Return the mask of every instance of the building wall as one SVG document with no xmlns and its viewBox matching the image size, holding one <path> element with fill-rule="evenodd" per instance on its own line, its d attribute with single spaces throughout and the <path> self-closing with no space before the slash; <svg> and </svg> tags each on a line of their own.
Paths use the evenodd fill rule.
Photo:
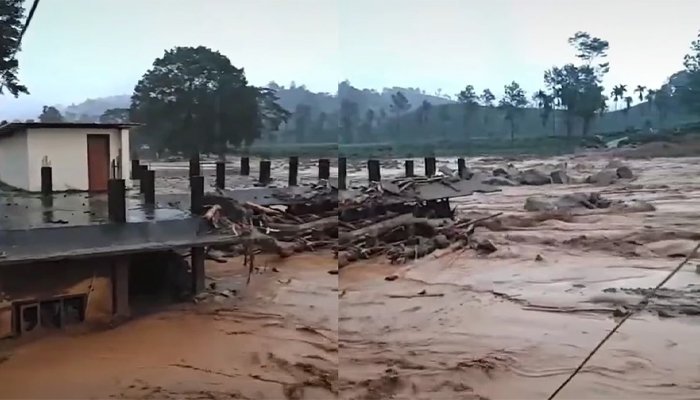
<svg viewBox="0 0 700 400">
<path fill-rule="evenodd" d="M 112 320 L 113 314 L 113 291 L 112 274 L 115 261 L 110 259 L 93 259 L 95 260 L 65 261 L 0 267 L 0 339 L 13 335 L 12 317 L 13 303 L 27 301 L 42 300 L 71 295 L 87 295 L 85 314 L 85 322 L 93 324 L 104 324 Z"/>
<path fill-rule="evenodd" d="M 123 130 L 115 129 L 98 129 L 42 128 L 40 129 L 30 129 L 27 136 L 28 160 L 28 187 L 23 188 L 32 191 L 41 191 L 41 169 L 43 156 L 48 156 L 52 169 L 53 187 L 54 191 L 75 190 L 87 191 L 89 187 L 88 174 L 87 147 L 87 135 L 94 134 L 110 134 L 110 160 L 120 159 L 124 169 L 128 171 L 130 164 L 128 144 L 128 132 L 126 147 L 122 142 L 124 135 Z"/>
<path fill-rule="evenodd" d="M 27 149 L 28 145 L 27 136 L 25 132 L 17 132 L 14 135 L 0 138 L 0 182 L 19 188 L 26 189 L 29 184 L 28 159 L 28 153 Z"/>
</svg>

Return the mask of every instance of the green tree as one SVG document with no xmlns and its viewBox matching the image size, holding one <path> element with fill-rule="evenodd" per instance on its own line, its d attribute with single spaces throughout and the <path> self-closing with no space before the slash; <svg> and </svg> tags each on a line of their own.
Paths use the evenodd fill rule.
<svg viewBox="0 0 700 400">
<path fill-rule="evenodd" d="M 362 140 L 366 142 L 371 142 L 373 138 L 372 132 L 374 127 L 376 116 L 376 112 L 372 109 L 368 109 L 365 114 L 364 119 L 362 130 L 362 136 L 363 134 Z"/>
<path fill-rule="evenodd" d="M 625 121 L 627 126 L 629 126 L 629 113 L 633 99 L 631 96 L 626 96 L 624 99 L 625 105 L 625 109 L 624 107 L 623 112 L 625 116 Z"/>
<path fill-rule="evenodd" d="M 447 134 L 446 127 L 449 123 L 451 121 L 451 117 L 449 111 L 449 106 L 447 105 L 442 105 L 437 107 L 438 109 L 438 116 L 441 122 L 442 130 L 442 135 L 443 139 L 446 138 Z"/>
<path fill-rule="evenodd" d="M 505 112 L 505 118 L 510 124 L 510 128 L 511 141 L 514 141 L 514 138 L 517 127 L 517 120 L 524 110 L 528 103 L 525 92 L 517 82 L 513 81 L 511 84 L 504 86 L 504 96 L 499 102 L 499 107 Z"/>
<path fill-rule="evenodd" d="M 616 103 L 616 110 L 618 107 L 618 101 L 623 100 L 624 100 L 625 94 L 627 91 L 626 85 L 620 84 L 615 86 L 614 86 L 612 91 L 611 94 L 615 103 Z"/>
<path fill-rule="evenodd" d="M 289 113 L 277 104 L 278 99 L 273 89 L 250 86 L 245 78 L 244 71 L 232 65 L 227 57 L 206 47 L 175 47 L 154 61 L 152 68 L 148 70 L 137 84 L 132 95 L 131 110 L 133 119 L 144 124 L 140 133 L 157 149 L 168 148 L 175 151 L 192 152 L 204 151 L 224 154 L 228 145 L 238 146 L 251 144 L 265 130 L 275 131 L 289 118 Z"/>
<path fill-rule="evenodd" d="M 644 94 L 647 89 L 647 87 L 642 85 L 638 85 L 635 89 L 634 92 L 638 94 L 639 101 L 642 102 L 644 99 Z"/>
<path fill-rule="evenodd" d="M 416 113 L 418 122 L 419 125 L 423 125 L 427 123 L 429 119 L 430 113 L 432 109 L 432 103 L 426 100 L 424 100 L 421 104 L 419 108 Z"/>
<path fill-rule="evenodd" d="M 687 80 L 683 86 L 678 88 L 680 98 L 680 102 L 687 110 L 696 115 L 700 115 L 700 32 L 695 40 L 692 41 L 690 51 L 684 58 L 684 65 L 687 76 Z M 658 93 L 657 98 L 658 101 Z"/>
<path fill-rule="evenodd" d="M 487 107 L 493 107 L 493 102 L 494 102 L 496 98 L 494 94 L 490 91 L 491 90 L 487 88 L 482 91 L 482 93 L 480 97 L 479 97 L 483 105 Z"/>
<path fill-rule="evenodd" d="M 606 57 L 608 48 L 608 42 L 591 36 L 584 32 L 578 32 L 568 40 L 577 51 L 576 56 L 585 62 L 579 66 L 568 64 L 560 68 L 556 66 L 545 72 L 545 82 L 550 90 L 558 96 L 557 102 L 566 110 L 566 118 L 567 136 L 572 134 L 574 117 L 580 117 L 583 121 L 582 135 L 586 135 L 590 129 L 591 123 L 601 110 L 605 109 L 606 98 L 603 94 L 601 83 L 603 77 L 609 70 L 609 64 L 604 62 L 596 64 L 597 59 Z"/>
<path fill-rule="evenodd" d="M 405 95 L 400 91 L 399 91 L 391 95 L 392 104 L 390 105 L 390 109 L 394 112 L 396 121 L 396 133 L 399 134 L 400 130 L 400 115 L 404 112 L 410 109 L 411 105 Z"/>
<path fill-rule="evenodd" d="M 359 108 L 357 103 L 346 99 L 341 99 L 340 117 L 340 121 L 342 136 L 341 138 L 343 143 L 353 143 L 354 139 L 354 132 L 359 116 Z"/>
<path fill-rule="evenodd" d="M 324 133 L 328 119 L 328 114 L 325 112 L 320 112 L 315 123 L 314 131 L 317 138 L 322 138 L 324 135 Z"/>
<path fill-rule="evenodd" d="M 482 105 L 486 107 L 483 114 L 483 119 L 484 125 L 488 125 L 489 119 L 490 109 L 493 108 L 494 102 L 496 98 L 494 94 L 490 91 L 491 90 L 487 88 L 482 91 L 482 94 L 478 97 L 481 101 Z"/>
<path fill-rule="evenodd" d="M 545 127 L 548 121 L 553 109 L 553 98 L 544 91 L 540 90 L 533 95 L 533 99 L 535 103 L 540 110 L 540 116 L 541 122 L 543 127 Z"/>
<path fill-rule="evenodd" d="M 659 119 L 659 126 L 663 128 L 668 117 L 669 112 L 673 107 L 673 98 L 669 87 L 664 87 L 655 92 L 654 99 L 654 105 L 658 111 Z"/>
<path fill-rule="evenodd" d="M 16 56 L 20 48 L 22 38 L 36 7 L 36 2 L 33 6 L 26 23 L 23 24 L 22 19 L 24 13 L 23 0 L 3 0 L 0 4 L 0 95 L 3 94 L 5 89 L 14 97 L 18 97 L 20 93 L 29 94 L 27 87 L 19 83 L 19 79 L 17 75 L 19 70 L 19 64 Z"/>
<path fill-rule="evenodd" d="M 303 143 L 305 139 L 306 133 L 311 121 L 311 107 L 306 104 L 297 104 L 293 115 L 295 138 L 296 143 Z"/>
<path fill-rule="evenodd" d="M 105 111 L 99 118 L 99 123 L 125 123 L 130 121 L 129 108 L 113 108 Z"/>
<path fill-rule="evenodd" d="M 39 121 L 44 123 L 59 122 L 63 122 L 64 120 L 59 110 L 52 106 L 43 106 L 42 113 L 38 117 Z"/>
<path fill-rule="evenodd" d="M 457 98 L 459 102 L 463 105 L 463 124 L 465 131 L 465 135 L 468 139 L 470 135 L 468 127 L 468 123 L 471 118 L 471 116 L 478 107 L 478 102 L 479 98 L 476 93 L 472 85 L 467 85 L 464 90 L 457 94 Z"/>
</svg>

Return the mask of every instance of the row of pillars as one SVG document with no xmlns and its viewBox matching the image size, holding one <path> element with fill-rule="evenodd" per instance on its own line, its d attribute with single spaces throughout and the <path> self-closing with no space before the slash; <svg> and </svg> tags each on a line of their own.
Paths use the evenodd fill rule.
<svg viewBox="0 0 700 400">
<path fill-rule="evenodd" d="M 374 159 L 368 161 L 368 173 L 369 181 L 374 182 L 381 181 L 381 173 L 379 160 Z M 426 157 L 424 160 L 424 169 L 426 177 L 433 177 L 436 173 L 436 159 L 433 157 Z M 415 177 L 414 166 L 414 160 L 406 160 L 404 165 L 405 167 L 405 177 Z M 461 178 L 465 178 L 467 174 L 466 163 L 464 158 L 458 158 L 458 173 Z M 339 176 L 343 175 L 343 179 L 345 176 L 345 170 L 339 172 Z"/>
<path fill-rule="evenodd" d="M 288 186 L 296 186 L 298 183 L 298 178 L 299 158 L 295 156 L 289 157 L 289 165 Z M 266 184 L 271 181 L 271 160 L 261 160 L 259 166 L 259 173 L 258 182 Z M 216 171 L 215 186 L 223 190 L 225 187 L 226 165 L 225 161 L 216 161 Z M 330 159 L 319 159 L 318 166 L 318 179 L 330 179 Z M 199 157 L 195 155 L 189 160 L 189 177 L 201 176 L 201 169 Z M 240 175 L 247 176 L 250 174 L 250 159 L 247 157 L 242 157 L 240 167 Z"/>
</svg>

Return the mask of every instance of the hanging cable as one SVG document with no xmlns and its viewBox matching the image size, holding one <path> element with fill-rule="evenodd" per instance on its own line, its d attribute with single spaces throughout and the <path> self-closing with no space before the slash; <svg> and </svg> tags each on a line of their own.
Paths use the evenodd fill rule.
<svg viewBox="0 0 700 400">
<path fill-rule="evenodd" d="M 636 312 L 641 310 L 647 305 L 650 298 L 654 296 L 658 289 L 670 280 L 690 259 L 694 257 L 700 247 L 700 242 L 699 242 L 688 255 L 673 271 L 644 297 L 637 306 L 628 312 L 616 325 L 595 347 L 579 365 L 569 376 L 548 398 L 548 400 L 553 400 L 557 395 L 583 368 L 592 357 L 603 345 L 622 325 L 626 321 Z"/>
</svg>

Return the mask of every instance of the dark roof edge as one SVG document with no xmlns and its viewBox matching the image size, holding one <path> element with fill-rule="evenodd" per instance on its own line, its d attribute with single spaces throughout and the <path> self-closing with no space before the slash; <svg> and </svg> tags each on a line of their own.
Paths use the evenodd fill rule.
<svg viewBox="0 0 700 400">
<path fill-rule="evenodd" d="M 20 130 L 46 128 L 66 128 L 89 129 L 120 129 L 140 126 L 143 124 L 127 122 L 129 123 L 84 123 L 62 122 L 12 122 L 0 126 L 0 135 L 9 135 Z"/>
</svg>

